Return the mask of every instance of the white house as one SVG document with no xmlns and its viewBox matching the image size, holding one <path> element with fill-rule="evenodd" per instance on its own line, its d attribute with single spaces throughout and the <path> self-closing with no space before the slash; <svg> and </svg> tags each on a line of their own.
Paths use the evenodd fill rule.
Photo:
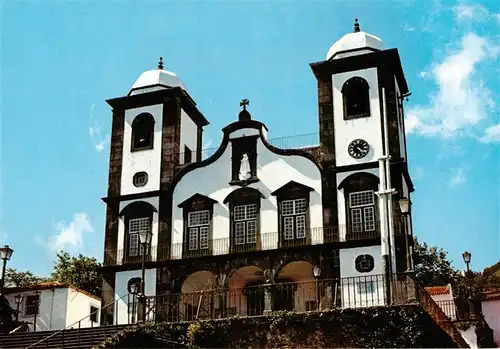
<svg viewBox="0 0 500 349">
<path fill-rule="evenodd" d="M 496 345 L 500 347 L 500 290 L 490 290 L 483 293 L 483 297 L 481 303 L 482 313 L 486 322 L 493 331 L 493 338 L 496 344 Z"/>
<path fill-rule="evenodd" d="M 431 297 L 443 311 L 451 320 L 457 320 L 457 315 L 456 306 L 453 295 L 451 284 L 444 286 L 440 286 L 424 287 Z"/>
<path fill-rule="evenodd" d="M 29 287 L 12 287 L 3 289 L 5 296 L 14 310 L 19 310 L 18 321 L 30 323 L 28 327 L 30 331 L 58 330 L 69 327 L 90 327 L 99 326 L 99 311 L 101 304 L 101 299 L 85 291 L 70 285 L 56 282 L 45 282 Z"/>
</svg>

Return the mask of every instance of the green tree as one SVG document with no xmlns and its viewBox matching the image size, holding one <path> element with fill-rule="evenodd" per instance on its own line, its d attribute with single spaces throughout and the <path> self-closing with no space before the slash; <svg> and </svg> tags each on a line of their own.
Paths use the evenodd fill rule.
<svg viewBox="0 0 500 349">
<path fill-rule="evenodd" d="M 54 265 L 51 280 L 63 283 L 67 283 L 100 297 L 101 293 L 102 280 L 99 272 L 100 264 L 94 257 L 83 256 L 82 253 L 75 257 L 66 252 L 62 251 L 57 254 L 57 259 Z"/>
<path fill-rule="evenodd" d="M 47 280 L 46 278 L 42 278 L 35 275 L 30 271 L 26 271 L 22 272 L 12 268 L 7 268 L 5 276 L 5 287 L 28 287 L 33 285 Z"/>
<path fill-rule="evenodd" d="M 447 257 L 448 253 L 441 248 L 427 245 L 427 243 L 420 243 L 415 237 L 414 250 L 414 271 L 416 280 L 423 286 L 437 286 L 446 285 L 449 283 L 453 284 L 460 274 L 451 264 Z"/>
</svg>

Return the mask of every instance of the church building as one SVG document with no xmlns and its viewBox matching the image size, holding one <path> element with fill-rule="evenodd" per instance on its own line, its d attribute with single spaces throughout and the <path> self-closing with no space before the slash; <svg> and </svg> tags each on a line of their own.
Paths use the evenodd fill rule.
<svg viewBox="0 0 500 349">
<path fill-rule="evenodd" d="M 309 65 L 317 81 L 318 117 L 309 121 L 318 123 L 319 145 L 304 147 L 285 147 L 274 142 L 264 120 L 252 114 L 249 100 L 240 101 L 241 110 L 233 122 L 222 129 L 223 139 L 217 149 L 209 153 L 202 149 L 204 129 L 209 123 L 178 75 L 164 69 L 161 58 L 157 68 L 141 74 L 126 96 L 110 99 L 112 118 L 108 192 L 105 198 L 106 212 L 102 305 L 116 302 L 103 310 L 101 324 L 119 324 L 137 320 L 137 294 L 147 297 L 148 311 L 144 318 L 161 317 L 175 321 L 238 315 L 257 315 L 276 310 L 306 311 L 334 307 L 371 306 L 389 304 L 388 279 L 412 269 L 412 228 L 410 215 L 400 208 L 400 201 L 408 204 L 413 187 L 408 170 L 403 103 L 409 92 L 397 49 L 386 49 L 380 38 L 362 31 L 356 19 L 353 32 L 346 34 L 331 46 L 324 60 Z"/>
</svg>

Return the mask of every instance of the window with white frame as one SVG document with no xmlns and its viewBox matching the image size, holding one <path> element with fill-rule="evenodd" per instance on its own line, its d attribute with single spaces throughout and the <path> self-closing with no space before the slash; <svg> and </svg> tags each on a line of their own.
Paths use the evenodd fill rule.
<svg viewBox="0 0 500 349">
<path fill-rule="evenodd" d="M 199 249 L 201 250 L 209 248 L 209 234 L 210 214 L 210 210 L 204 210 L 200 211 L 188 212 L 188 246 L 190 251 Z"/>
<path fill-rule="evenodd" d="M 234 228 L 234 232 L 235 244 L 240 245 L 247 243 L 256 243 L 257 227 L 257 220 L 258 212 L 256 204 L 249 204 L 247 205 L 242 205 L 234 206 L 233 211 Z"/>
<path fill-rule="evenodd" d="M 373 190 L 369 190 L 365 191 L 355 192 L 349 194 L 349 206 L 352 230 L 354 232 L 372 231 L 375 230 L 375 196 Z"/>
<path fill-rule="evenodd" d="M 142 255 L 143 251 L 143 247 L 140 243 L 139 238 L 139 233 L 143 231 L 151 232 L 151 221 L 150 217 L 142 217 L 140 218 L 129 219 L 129 238 L 128 251 L 128 255 L 132 257 L 135 256 Z"/>
<path fill-rule="evenodd" d="M 307 200 L 304 198 L 297 199 L 291 200 L 286 200 L 282 201 L 281 206 L 282 213 L 283 219 L 283 236 L 284 240 L 303 239 L 306 237 L 306 216 L 308 207 L 307 206 Z"/>
</svg>

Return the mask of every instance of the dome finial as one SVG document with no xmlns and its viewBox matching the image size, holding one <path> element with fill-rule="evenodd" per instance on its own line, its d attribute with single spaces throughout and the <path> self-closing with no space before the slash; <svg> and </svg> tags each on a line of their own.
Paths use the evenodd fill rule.
<svg viewBox="0 0 500 349">
<path fill-rule="evenodd" d="M 243 108 L 243 109 L 239 114 L 239 121 L 247 121 L 251 120 L 251 116 L 249 112 L 246 110 L 246 106 L 249 105 L 249 100 L 247 99 L 242 99 L 240 102 L 240 106 L 244 107 Z"/>
<path fill-rule="evenodd" d="M 163 58 L 161 56 L 159 59 L 158 65 L 158 69 L 163 70 L 164 66 L 163 62 Z"/>
<path fill-rule="evenodd" d="M 354 30 L 353 32 L 355 32 L 353 33 L 360 32 L 360 27 L 358 21 L 357 17 L 356 19 L 355 17 Z"/>
</svg>

